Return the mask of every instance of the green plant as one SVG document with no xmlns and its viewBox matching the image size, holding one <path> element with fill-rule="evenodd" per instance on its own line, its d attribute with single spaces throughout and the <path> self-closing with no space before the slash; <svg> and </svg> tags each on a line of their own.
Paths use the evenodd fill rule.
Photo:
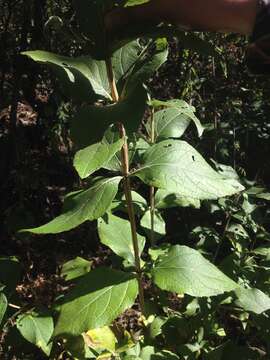
<svg viewBox="0 0 270 360">
<path fill-rule="evenodd" d="M 208 358 L 221 358 L 214 354 L 241 351 L 232 344 L 226 343 L 215 349 L 205 337 L 206 332 L 222 337 L 223 330 L 217 320 L 218 316 L 207 316 L 212 312 L 216 315 L 224 304 L 232 304 L 235 296 L 240 307 L 253 312 L 261 313 L 270 308 L 270 299 L 259 290 L 251 288 L 244 277 L 227 276 L 204 256 L 201 251 L 184 245 L 158 244 L 159 239 L 166 234 L 162 210 L 174 207 L 187 207 L 200 208 L 201 202 L 220 199 L 217 205 L 226 209 L 228 220 L 224 234 L 231 233 L 244 237 L 241 228 L 231 227 L 231 220 L 236 213 L 247 221 L 246 214 L 240 214 L 225 197 L 237 194 L 236 203 L 244 189 L 236 175 L 214 170 L 193 147 L 183 140 L 179 140 L 191 123 L 195 124 L 199 137 L 203 132 L 203 127 L 196 116 L 194 107 L 179 99 L 165 101 L 153 100 L 144 84 L 166 60 L 168 53 L 167 42 L 159 35 L 168 35 L 168 30 L 152 29 L 152 39 L 133 40 L 123 44 L 109 43 L 102 25 L 104 1 L 97 1 L 90 5 L 92 22 L 85 22 L 85 2 L 75 1 L 82 31 L 88 36 L 87 45 L 91 55 L 77 58 L 69 58 L 42 51 L 26 52 L 27 56 L 38 62 L 47 64 L 56 72 L 63 90 L 74 102 L 74 114 L 71 120 L 71 135 L 78 149 L 74 158 L 74 165 L 84 185 L 82 189 L 68 194 L 65 198 L 62 214 L 43 226 L 24 230 L 36 234 L 56 234 L 73 229 L 87 221 L 97 220 L 100 241 L 122 260 L 118 268 L 104 267 L 91 270 L 91 263 L 79 258 L 64 266 L 63 271 L 67 281 L 75 281 L 75 287 L 55 303 L 56 324 L 54 328 L 51 315 L 39 309 L 20 309 L 15 315 L 17 328 L 24 338 L 38 347 L 50 358 L 59 358 L 59 352 L 64 351 L 74 358 L 87 358 L 160 359 L 197 358 L 203 354 Z M 137 342 L 126 332 L 113 326 L 114 320 L 135 303 L 138 296 L 141 338 Z M 175 293 L 183 300 L 182 311 L 169 311 L 165 292 Z M 179 33 L 180 40 L 187 39 L 190 48 L 205 50 L 201 41 Z M 239 253 L 233 254 L 243 260 L 244 249 L 240 248 L 239 241 L 233 237 L 231 243 Z M 4 317 L 9 295 L 3 292 L 1 296 L 2 313 Z M 138 189 L 148 187 L 149 202 L 135 190 L 135 184 Z M 139 130 L 147 105 L 150 114 L 143 129 Z M 145 297 L 144 284 L 151 282 L 151 296 Z M 215 260 L 221 245 L 217 243 Z M 255 255 L 261 255 L 265 250 L 257 251 Z M 207 236 L 215 237 L 208 229 Z"/>
</svg>

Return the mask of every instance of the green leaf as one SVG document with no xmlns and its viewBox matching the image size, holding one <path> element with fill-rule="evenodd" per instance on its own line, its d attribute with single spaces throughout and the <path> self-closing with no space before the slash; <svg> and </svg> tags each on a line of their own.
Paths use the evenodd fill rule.
<svg viewBox="0 0 270 360">
<path fill-rule="evenodd" d="M 106 129 L 112 124 L 116 124 L 120 121 L 125 125 L 128 135 L 129 135 L 137 130 L 141 122 L 145 110 L 147 97 L 145 89 L 139 86 L 134 92 L 119 102 L 115 104 L 104 106 L 85 105 L 81 107 L 71 120 L 71 137 L 79 148 L 83 148 L 95 142 L 100 141 L 104 134 Z"/>
<path fill-rule="evenodd" d="M 233 179 L 224 178 L 224 177 L 212 169 L 198 152 L 186 142 L 177 140 L 166 140 L 154 145 L 148 150 L 144 154 L 141 167 L 132 174 L 138 177 L 147 184 L 154 187 L 161 188 L 184 197 L 191 197 L 198 200 L 215 199 L 226 196 L 231 195 L 243 190 L 244 188 L 239 182 Z"/>
<path fill-rule="evenodd" d="M 106 143 L 102 141 L 102 142 L 91 145 L 84 149 L 77 152 L 74 159 L 74 165 L 80 177 L 83 179 L 87 177 L 96 171 L 100 169 L 103 165 L 108 163 L 115 154 L 122 148 L 124 141 L 123 139 L 120 139 L 115 142 L 111 144 Z"/>
<path fill-rule="evenodd" d="M 160 244 L 160 245 L 149 249 L 148 251 L 152 261 L 156 261 L 159 257 L 164 255 L 167 254 L 171 247 L 171 244 L 167 243 L 166 243 L 165 243 Z"/>
<path fill-rule="evenodd" d="M 66 281 L 72 280 L 82 276 L 88 273 L 91 269 L 92 262 L 84 259 L 80 257 L 76 257 L 76 258 L 67 262 L 63 264 L 61 271 L 61 276 L 63 276 L 64 277 Z"/>
<path fill-rule="evenodd" d="M 240 287 L 235 291 L 237 298 L 235 302 L 237 306 L 239 306 L 244 309 L 244 310 L 253 312 L 257 314 L 260 314 L 270 309 L 270 298 L 264 293 L 260 290 L 255 288 L 247 289 Z"/>
<path fill-rule="evenodd" d="M 111 125 L 106 131 L 104 134 L 102 141 L 104 144 L 108 144 L 108 146 L 111 146 L 111 144 L 115 143 L 120 139 L 120 135 L 116 125 Z M 107 163 L 103 164 L 103 168 L 113 171 L 122 171 L 122 164 L 121 153 L 120 151 L 115 153 L 112 157 Z"/>
<path fill-rule="evenodd" d="M 124 46 L 121 47 L 118 51 L 113 54 L 112 59 L 112 65 L 115 77 L 118 84 L 118 89 L 120 90 L 124 83 L 130 76 L 136 64 L 141 61 L 141 58 L 147 48 L 147 45 L 145 46 L 140 45 L 139 40 L 134 41 L 130 42 Z M 155 70 L 153 68 L 151 76 Z"/>
<path fill-rule="evenodd" d="M 98 350 L 107 350 L 113 353 L 115 353 L 117 339 L 113 331 L 107 326 L 105 326 L 100 328 L 89 330 L 86 334 L 88 338 L 90 347 L 93 349 Z"/>
<path fill-rule="evenodd" d="M 168 49 L 166 46 L 165 49 L 160 50 L 155 50 L 154 53 L 145 51 L 145 54 L 139 58 L 139 61 L 137 61 L 131 73 L 127 79 L 126 86 L 125 84 L 124 94 L 133 92 L 137 87 L 148 80 L 160 67 L 160 66 L 166 62 L 168 55 Z M 151 46 L 151 41 L 150 44 Z"/>
<path fill-rule="evenodd" d="M 190 123 L 190 119 L 185 115 L 183 115 L 181 111 L 177 109 L 172 108 L 170 109 L 166 109 L 158 111 L 154 115 L 154 123 L 155 125 L 154 130 L 155 138 L 158 142 L 158 140 L 163 140 L 169 138 L 179 138 L 183 135 Z M 147 126 L 148 135 L 150 131 L 149 126 Z"/>
<path fill-rule="evenodd" d="M 112 101 L 110 85 L 108 80 L 106 64 L 105 61 L 94 60 L 90 56 L 68 57 L 45 51 L 28 51 L 22 53 L 38 63 L 46 65 L 50 67 L 60 81 L 61 89 L 65 95 L 72 98 L 80 103 L 87 102 L 93 102 L 101 97 Z M 112 57 L 112 65 L 118 88 L 121 89 L 128 74 L 132 73 L 132 77 L 128 79 L 133 83 L 132 91 L 142 82 L 147 80 L 156 70 L 164 59 L 160 59 L 163 52 L 158 52 L 157 56 L 153 56 L 151 60 L 147 61 L 143 58 L 146 62 L 139 61 L 141 54 L 145 52 L 145 47 L 141 46 L 137 40 L 135 40 L 120 48 Z M 137 63 L 136 71 L 132 72 L 134 67 Z M 87 21 L 89 24 L 89 19 L 87 16 Z"/>
<path fill-rule="evenodd" d="M 270 201 L 270 193 L 264 192 L 266 193 L 261 193 L 255 196 L 257 197 L 257 198 Z"/>
<path fill-rule="evenodd" d="M 225 230 L 229 233 L 234 234 L 234 236 L 238 238 L 240 237 L 248 239 L 249 237 L 249 236 L 244 227 L 240 224 L 235 223 L 231 223 L 227 228 L 227 230 Z"/>
<path fill-rule="evenodd" d="M 125 352 L 125 353 L 131 349 L 134 349 L 134 346 L 136 346 L 134 337 L 126 330 L 123 328 L 122 330 L 121 328 L 116 331 L 117 340 L 116 351 L 119 354 Z"/>
<path fill-rule="evenodd" d="M 267 261 L 270 260 L 270 246 L 265 246 L 263 247 L 259 247 L 253 250 L 252 253 L 256 254 L 257 255 L 265 257 L 265 258 Z"/>
<path fill-rule="evenodd" d="M 120 138 L 119 131 L 116 125 L 111 125 L 106 131 L 103 137 L 102 141 L 104 144 L 108 144 L 108 146 L 111 146 L 112 144 L 117 142 Z M 122 162 L 121 151 L 117 151 L 107 163 L 103 164 L 103 168 L 113 171 L 120 172 L 122 171 Z M 131 163 L 135 153 L 136 149 L 134 142 L 135 142 L 135 133 L 128 138 L 127 139 L 128 146 L 129 152 L 129 163 Z"/>
<path fill-rule="evenodd" d="M 157 112 L 154 114 L 155 132 L 155 136 L 157 140 L 162 140 L 168 138 L 178 138 L 182 136 L 186 130 L 189 125 L 191 121 L 193 121 L 197 129 L 199 137 L 203 134 L 204 128 L 195 114 L 195 108 L 184 101 L 175 99 L 175 100 L 164 101 L 154 100 L 151 102 L 152 106 L 157 107 L 161 106 L 166 108 Z M 150 130 L 148 125 L 148 132 Z"/>
<path fill-rule="evenodd" d="M 51 344 L 48 344 L 50 340 L 53 333 L 54 326 L 52 317 L 47 314 L 39 314 L 33 311 L 18 316 L 16 324 L 17 328 L 25 339 L 35 345 L 39 348 L 47 355 L 49 355 L 51 350 Z"/>
<path fill-rule="evenodd" d="M 181 294 L 186 294 L 197 297 L 206 297 L 221 294 L 235 289 L 239 286 L 224 274 L 215 266 L 207 260 L 197 251 L 189 247 L 176 245 L 172 247 L 166 255 L 160 256 L 152 271 L 152 273 L 155 284 L 163 290 L 175 292 Z"/>
<path fill-rule="evenodd" d="M 151 0 L 128 0 L 125 5 L 126 6 L 130 6 L 141 5 L 141 4 L 149 2 Z"/>
<path fill-rule="evenodd" d="M 147 142 L 147 141 L 142 138 L 139 138 L 135 143 L 135 155 L 134 157 L 135 163 L 140 163 L 142 155 L 146 152 L 145 151 L 152 145 Z"/>
<path fill-rule="evenodd" d="M 87 220 L 92 221 L 104 215 L 110 206 L 118 190 L 118 185 L 122 178 L 120 176 L 106 179 L 102 178 L 97 178 L 93 180 L 91 187 L 86 190 L 83 190 L 71 193 L 65 198 L 62 215 L 58 216 L 50 222 L 42 226 L 36 228 L 20 230 L 22 231 L 26 231 L 37 234 L 54 234 L 70 230 L 78 226 Z"/>
<path fill-rule="evenodd" d="M 157 240 L 165 236 L 166 234 L 166 226 L 165 222 L 160 213 L 157 209 L 154 213 L 154 229 L 155 239 Z M 144 230 L 148 237 L 150 237 L 151 231 L 151 213 L 149 209 L 144 215 L 141 220 L 140 224 Z"/>
<path fill-rule="evenodd" d="M 107 246 L 115 253 L 128 261 L 133 265 L 135 264 L 134 252 L 131 233 L 130 222 L 121 218 L 115 216 L 111 214 L 109 214 L 104 217 L 98 220 L 98 231 L 100 239 L 103 244 Z M 140 255 L 144 249 L 145 243 L 145 238 L 138 234 L 137 235 L 138 240 Z"/>
<path fill-rule="evenodd" d="M 148 206 L 147 202 L 141 195 L 134 191 L 131 192 L 132 196 L 132 201 L 134 209 L 136 215 L 142 216 L 145 212 L 147 210 Z M 122 211 L 127 213 L 127 205 L 125 197 L 125 195 L 122 195 L 120 199 L 116 197 L 112 204 L 111 211 L 113 212 L 118 211 Z"/>
<path fill-rule="evenodd" d="M 74 360 L 78 360 L 95 359 L 97 355 L 93 353 L 87 345 L 87 340 L 85 332 L 81 335 L 77 336 L 70 336 L 65 339 L 65 349 L 68 353 L 68 354 L 73 356 Z"/>
<path fill-rule="evenodd" d="M 41 51 L 31 51 L 23 52 L 22 54 L 27 56 L 37 62 L 49 66 L 54 72 L 60 81 L 63 92 L 68 96 L 73 98 L 81 103 L 85 101 L 94 101 L 98 96 L 112 100 L 110 93 L 110 85 L 108 79 L 105 61 L 101 61 L 95 60 L 88 56 L 83 56 L 75 58 L 60 55 L 45 51 Z M 135 41 L 119 50 L 113 57 L 112 62 L 117 76 L 116 80 L 122 76 L 129 66 L 131 66 L 131 61 L 135 62 L 138 56 L 137 52 L 141 49 L 136 41 Z M 123 54 L 127 54 L 129 55 L 124 57 Z"/>
<path fill-rule="evenodd" d="M 211 160 L 214 164 L 217 171 L 225 177 L 234 179 L 239 180 L 239 177 L 237 173 L 233 167 L 219 163 L 211 159 Z"/>
<path fill-rule="evenodd" d="M 143 347 L 141 351 L 139 357 L 140 355 L 140 359 L 145 360 L 151 360 L 155 354 L 155 348 L 152 346 L 146 346 L 144 347 Z"/>
<path fill-rule="evenodd" d="M 162 327 L 166 322 L 167 321 L 166 317 L 161 317 L 157 316 L 149 326 L 148 333 L 149 338 L 153 341 L 158 335 L 162 334 Z"/>
<path fill-rule="evenodd" d="M 110 86 L 107 77 L 105 63 L 94 60 L 90 56 L 85 56 L 74 58 L 63 56 L 53 53 L 37 50 L 39 51 L 29 51 L 22 53 L 32 59 L 32 60 L 50 67 L 60 81 L 61 89 L 65 95 L 72 98 L 79 103 L 93 101 L 99 96 L 111 99 L 110 90 Z"/>
<path fill-rule="evenodd" d="M 60 312 L 54 335 L 55 336 L 78 335 L 89 330 L 99 328 L 108 325 L 125 310 L 133 305 L 138 292 L 137 280 L 134 275 L 107 268 L 99 268 L 90 272 L 82 278 L 64 299 L 64 303 L 61 305 Z"/>
<path fill-rule="evenodd" d="M 7 299 L 4 293 L 1 292 L 0 295 L 0 330 L 1 328 L 1 324 L 2 322 L 7 309 L 8 303 Z"/>
<path fill-rule="evenodd" d="M 197 209 L 201 208 L 200 207 L 200 201 L 191 197 L 186 196 L 182 196 L 176 193 L 173 193 L 169 191 L 160 189 L 156 192 L 155 199 L 155 205 L 157 209 L 164 209 L 176 207 L 191 207 Z"/>
<path fill-rule="evenodd" d="M 134 191 L 131 192 L 132 196 L 132 201 L 134 208 L 136 214 L 141 215 L 145 212 L 148 206 L 146 199 L 138 193 Z M 125 208 L 127 209 L 127 207 L 125 195 L 123 195 L 122 198 L 122 200 L 124 203 Z"/>
</svg>

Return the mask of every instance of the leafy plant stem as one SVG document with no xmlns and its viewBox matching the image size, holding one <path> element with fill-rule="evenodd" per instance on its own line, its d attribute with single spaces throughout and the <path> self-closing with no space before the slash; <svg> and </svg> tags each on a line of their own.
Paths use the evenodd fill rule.
<svg viewBox="0 0 270 360">
<path fill-rule="evenodd" d="M 137 234 L 136 227 L 136 221 L 134 209 L 133 204 L 129 174 L 128 146 L 126 140 L 125 130 L 123 124 L 119 124 L 119 129 L 121 137 L 125 137 L 124 144 L 122 150 L 122 171 L 124 178 L 123 182 L 124 186 L 124 190 L 127 206 L 128 213 L 131 227 L 132 239 L 135 261 L 135 266 L 137 275 L 139 292 L 139 300 L 142 313 L 144 313 L 144 294 L 142 280 L 142 272 L 141 268 L 139 250 Z"/>
<path fill-rule="evenodd" d="M 121 151 L 122 163 L 122 173 L 124 178 L 123 181 L 124 190 L 127 206 L 131 229 L 133 249 L 134 250 L 135 266 L 138 284 L 139 294 L 139 299 L 140 307 L 143 314 L 144 312 L 144 293 L 142 279 L 142 273 L 140 260 L 139 249 L 137 234 L 135 213 L 134 211 L 129 173 L 129 163 L 128 144 L 126 140 L 126 133 L 123 124 L 119 122 L 119 131 L 120 137 L 124 139 L 124 143 Z M 115 102 L 119 101 L 119 97 L 112 67 L 111 58 L 106 61 L 108 79 L 111 87 L 111 91 L 112 97 Z"/>
</svg>

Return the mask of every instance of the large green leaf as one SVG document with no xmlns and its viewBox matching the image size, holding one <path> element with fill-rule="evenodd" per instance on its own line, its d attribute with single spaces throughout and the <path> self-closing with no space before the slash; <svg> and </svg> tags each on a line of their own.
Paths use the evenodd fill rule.
<svg viewBox="0 0 270 360">
<path fill-rule="evenodd" d="M 176 193 L 173 193 L 170 191 L 160 189 L 156 192 L 155 199 L 155 205 L 157 209 L 164 209 L 176 207 L 191 207 L 197 209 L 201 208 L 200 207 L 200 201 L 192 197 L 182 196 Z"/>
<path fill-rule="evenodd" d="M 130 222 L 119 217 L 109 214 L 104 217 L 98 220 L 98 232 L 102 243 L 112 249 L 114 253 L 115 253 L 125 259 L 134 266 L 134 262 L 135 264 L 134 252 L 131 233 Z M 145 238 L 138 234 L 137 235 L 138 240 L 140 255 L 144 248 L 145 242 Z"/>
<path fill-rule="evenodd" d="M 81 107 L 71 120 L 71 134 L 74 141 L 78 147 L 83 148 L 95 142 L 100 141 L 103 136 L 105 131 L 111 124 L 115 124 L 121 122 L 125 125 L 128 135 L 138 130 L 140 124 L 146 107 L 147 95 L 145 89 L 139 86 L 136 91 L 119 102 L 120 103 L 104 106 L 85 105 Z"/>
<path fill-rule="evenodd" d="M 189 125 L 191 121 L 193 121 L 197 129 L 199 137 L 201 136 L 204 130 L 204 128 L 195 114 L 195 108 L 182 100 L 174 99 L 176 100 L 163 101 L 155 100 L 151 102 L 154 107 L 165 107 L 165 109 L 158 111 L 154 114 L 155 132 L 155 139 L 160 140 L 172 137 L 173 138 L 178 138 L 182 136 Z M 149 133 L 150 130 L 149 125 L 147 128 Z"/>
<path fill-rule="evenodd" d="M 47 65 L 52 69 L 60 81 L 61 89 L 66 96 L 70 97 L 79 102 L 92 101 L 98 96 L 99 96 L 111 99 L 110 90 L 110 86 L 107 78 L 106 67 L 105 63 L 91 59 L 89 56 L 83 56 L 75 58 L 68 57 L 45 51 L 28 51 L 21 54 L 25 55 L 39 63 Z"/>
<path fill-rule="evenodd" d="M 118 190 L 118 187 L 121 177 L 108 178 L 108 179 L 101 178 L 94 179 L 91 185 L 87 190 L 83 190 L 71 193 L 65 198 L 62 215 L 58 216 L 50 222 L 42 226 L 36 228 L 21 230 L 39 234 L 47 234 L 49 233 L 54 234 L 70 230 L 88 220 L 94 220 L 104 215 L 110 206 Z"/>
<path fill-rule="evenodd" d="M 60 312 L 54 335 L 59 336 L 71 335 L 75 336 L 89 330 L 99 328 L 109 324 L 124 311 L 133 305 L 138 292 L 137 280 L 134 275 L 106 268 L 99 268 L 90 272 L 81 279 L 68 295 L 65 296 L 64 303 L 61 305 Z"/>
<path fill-rule="evenodd" d="M 18 316 L 16 324 L 17 328 L 20 332 L 24 338 L 41 349 L 46 355 L 49 355 L 51 350 L 51 344 L 48 344 L 50 340 L 53 333 L 54 326 L 52 317 L 47 314 L 39 314 L 33 310 L 32 312 L 28 312 Z"/>
<path fill-rule="evenodd" d="M 237 305 L 243 308 L 244 310 L 253 312 L 257 314 L 260 314 L 270 309 L 270 298 L 264 293 L 260 290 L 255 288 L 247 289 L 240 287 L 235 291 L 237 297 L 236 304 Z"/>
<path fill-rule="evenodd" d="M 94 60 L 89 56 L 73 57 L 75 58 L 60 55 L 45 51 L 41 51 L 28 51 L 21 54 L 25 55 L 39 63 L 48 65 L 55 73 L 61 82 L 63 92 L 67 95 L 81 102 L 94 100 L 97 95 L 111 100 L 110 89 L 110 85 L 108 79 L 106 65 L 105 61 Z M 140 53 L 143 49 L 136 40 L 118 50 L 112 58 L 112 64 L 115 75 L 116 81 L 120 80 L 126 73 L 132 69 Z"/>
<path fill-rule="evenodd" d="M 117 152 L 122 148 L 124 141 L 123 139 L 120 139 L 115 142 L 110 144 L 102 141 L 98 143 L 89 146 L 77 152 L 74 159 L 74 165 L 80 177 L 83 179 L 87 177 L 93 173 L 98 170 L 104 165 L 106 165 Z"/>
<path fill-rule="evenodd" d="M 234 194 L 244 189 L 242 185 L 236 180 L 226 178 L 212 169 L 198 152 L 186 142 L 177 140 L 166 140 L 154 145 L 146 151 L 143 157 L 141 167 L 132 173 L 147 184 L 159 188 L 161 188 L 184 197 L 191 197 L 199 200 L 214 199 Z"/>
<path fill-rule="evenodd" d="M 236 289 L 238 285 L 224 274 L 215 266 L 206 259 L 197 251 L 186 246 L 177 245 L 172 247 L 166 255 L 160 256 L 153 269 L 152 274 L 155 284 L 163 290 L 171 291 L 182 294 L 186 294 L 198 297 L 205 297 L 212 296 Z"/>
<path fill-rule="evenodd" d="M 7 299 L 4 293 L 1 292 L 0 295 L 0 330 L 1 328 L 1 324 L 2 322 L 7 309 L 8 304 Z"/>
</svg>

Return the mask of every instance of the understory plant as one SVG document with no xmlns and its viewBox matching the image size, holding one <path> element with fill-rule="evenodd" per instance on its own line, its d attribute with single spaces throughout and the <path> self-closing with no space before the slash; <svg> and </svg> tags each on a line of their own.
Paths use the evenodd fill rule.
<svg viewBox="0 0 270 360">
<path fill-rule="evenodd" d="M 113 5 L 111 1 L 74 1 L 74 5 L 77 13 L 81 39 L 86 55 L 72 58 L 43 51 L 31 51 L 24 54 L 33 60 L 49 66 L 57 76 L 61 90 L 72 103 L 72 115 L 70 119 L 71 136 L 77 150 L 74 159 L 74 166 L 81 180 L 82 188 L 65 196 L 62 213 L 45 225 L 23 230 L 35 234 L 56 234 L 71 230 L 88 221 L 96 221 L 99 240 L 116 255 L 112 265 L 91 268 L 91 262 L 79 257 L 63 265 L 62 274 L 68 283 L 74 283 L 70 290 L 58 299 L 50 312 L 39 309 L 20 309 L 12 315 L 20 334 L 27 340 L 38 347 L 48 358 L 105 359 L 145 360 L 150 359 L 224 359 L 232 354 L 246 354 L 243 359 L 258 358 L 255 349 L 238 346 L 229 341 L 222 341 L 226 334 L 226 329 L 220 325 L 222 316 L 231 309 L 235 317 L 248 327 L 249 311 L 259 315 L 270 308 L 270 298 L 260 290 L 252 287 L 248 277 L 230 272 L 224 263 L 220 268 L 216 265 L 222 241 L 212 230 L 197 228 L 193 231 L 193 237 L 200 236 L 201 245 L 208 240 L 215 244 L 214 257 L 202 246 L 187 246 L 181 238 L 177 244 L 170 243 L 166 236 L 166 225 L 164 215 L 169 208 L 187 208 L 200 209 L 202 203 L 211 204 L 212 212 L 222 209 L 227 213 L 227 226 L 224 232 L 233 252 L 227 263 L 237 262 L 240 273 L 242 260 L 248 261 L 243 238 L 247 240 L 243 223 L 252 220 L 248 216 L 248 197 L 235 171 L 217 164 L 211 166 L 194 147 L 182 139 L 189 127 L 195 128 L 199 138 L 203 135 L 204 127 L 196 116 L 194 107 L 181 99 L 158 100 L 152 98 L 151 92 L 145 84 L 168 58 L 168 37 L 178 37 L 185 47 L 207 54 L 216 52 L 211 46 L 194 35 L 188 35 L 170 26 L 162 26 L 129 30 L 124 39 L 109 38 L 103 27 L 103 13 Z M 133 307 L 137 311 L 137 333 L 132 333 L 121 327 L 116 320 Z M 0 314 L 4 316 L 10 292 L 3 287 Z M 15 259 L 5 259 L 11 268 L 18 265 Z M 266 250 L 257 250 L 254 256 L 264 256 Z M 257 318 L 253 322 L 267 322 L 268 318 Z M 127 1 L 124 6 L 131 5 L 135 2 Z M 10 324 L 5 323 L 5 332 Z M 238 217 L 237 226 L 233 220 Z M 262 189 L 255 195 L 264 193 Z M 143 38 L 136 37 L 145 34 Z"/>
</svg>

